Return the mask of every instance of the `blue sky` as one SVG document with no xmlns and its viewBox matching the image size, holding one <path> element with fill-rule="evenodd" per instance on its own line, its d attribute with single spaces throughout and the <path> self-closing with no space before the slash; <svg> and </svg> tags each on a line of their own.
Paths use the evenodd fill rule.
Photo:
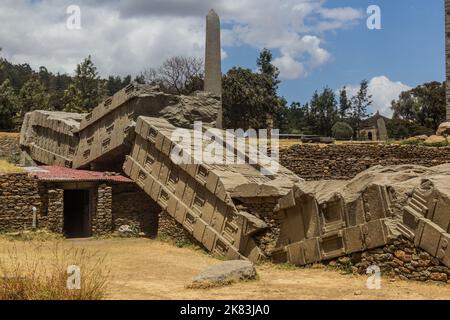
<svg viewBox="0 0 450 320">
<path fill-rule="evenodd" d="M 328 86 L 334 90 L 347 86 L 351 95 L 355 92 L 360 81 L 366 79 L 370 81 L 370 90 L 374 97 L 373 112 L 379 110 L 386 115 L 391 115 L 390 104 L 401 92 L 424 82 L 444 80 L 444 0 L 214 0 L 32 0 L 1 0 L 0 5 L 0 46 L 5 57 L 16 63 L 28 63 L 36 69 L 43 65 L 53 72 L 71 73 L 86 56 L 91 55 L 101 75 L 137 75 L 146 69 L 158 67 L 167 58 L 178 55 L 204 57 L 205 17 L 211 7 L 219 13 L 222 22 L 223 72 L 236 65 L 254 69 L 259 51 L 265 46 L 273 51 L 276 65 L 280 67 L 282 79 L 280 93 L 290 101 L 308 102 L 315 90 Z M 367 16 L 366 11 L 369 5 L 378 5 L 381 9 L 382 30 L 369 30 L 366 25 Z M 79 6 L 81 28 L 74 30 L 66 27 L 71 14 L 67 12 L 71 5 Z"/>
<path fill-rule="evenodd" d="M 366 26 L 366 19 L 362 19 L 357 25 L 344 30 L 325 32 L 322 36 L 324 40 L 323 47 L 332 54 L 333 60 L 316 69 L 308 77 L 292 80 L 284 80 L 280 88 L 280 93 L 290 101 L 299 101 L 303 103 L 309 100 L 315 90 L 328 86 L 335 89 L 348 85 L 356 85 L 363 79 L 370 79 L 384 75 L 392 81 L 398 81 L 412 87 L 428 81 L 445 81 L 444 24 L 444 10 L 443 0 L 339 0 L 341 1 L 327 1 L 326 6 L 331 7 L 335 4 L 359 8 L 365 12 L 367 7 L 372 4 L 378 5 L 381 9 L 382 17 L 382 30 L 369 30 Z M 226 48 L 229 57 L 224 62 L 224 70 L 236 65 L 241 65 L 254 69 L 258 49 L 246 46 L 235 48 Z M 275 57 L 280 53 L 274 51 Z"/>
</svg>

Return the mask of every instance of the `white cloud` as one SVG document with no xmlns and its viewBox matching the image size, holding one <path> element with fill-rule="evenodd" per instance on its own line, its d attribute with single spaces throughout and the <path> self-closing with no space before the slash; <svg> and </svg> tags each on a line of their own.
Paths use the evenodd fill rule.
<svg viewBox="0 0 450 320">
<path fill-rule="evenodd" d="M 380 111 L 381 114 L 390 118 L 394 112 L 390 109 L 392 100 L 398 99 L 399 95 L 404 91 L 412 89 L 411 87 L 398 81 L 391 81 L 388 77 L 384 76 L 379 76 L 372 78 L 369 82 L 369 92 L 373 97 L 373 104 L 370 112 Z M 347 90 L 349 96 L 353 96 L 357 93 L 359 89 L 359 85 L 348 85 Z"/>
<path fill-rule="evenodd" d="M 329 9 L 324 7 L 325 1 L 315 0 L 287 0 L 283 1 L 263 0 L 255 0 L 245 1 L 231 0 L 224 8 L 224 18 L 233 21 L 232 33 L 227 33 L 227 43 L 244 43 L 259 49 L 266 48 L 279 50 L 281 56 L 276 59 L 281 72 L 281 79 L 295 79 L 307 75 L 314 69 L 332 60 L 332 54 L 323 47 L 323 32 L 351 27 L 360 21 L 364 14 L 361 10 L 347 7 Z M 288 65 L 294 66 L 294 71 L 284 67 Z"/>
<path fill-rule="evenodd" d="M 279 68 L 280 73 L 284 79 L 297 79 L 303 76 L 306 76 L 305 69 L 304 71 L 304 66 L 299 62 L 295 60 L 291 57 L 286 55 L 283 56 L 275 59 L 274 61 L 274 65 Z"/>
<path fill-rule="evenodd" d="M 323 47 L 325 31 L 347 28 L 359 22 L 365 14 L 360 10 L 346 7 L 326 8 L 324 0 L 213 0 L 154 0 L 150 1 L 142 0 L 127 1 L 113 0 L 78 0 L 82 15 L 82 31 L 66 30 L 66 8 L 74 2 L 70 0 L 2 0 L 0 4 L 0 20 L 3 26 L 0 30 L 0 44 L 6 57 L 16 63 L 30 63 L 33 69 L 45 64 L 53 72 L 72 72 L 77 64 L 85 57 L 91 54 L 102 75 L 117 74 L 137 74 L 145 68 L 158 66 L 168 57 L 176 55 L 188 55 L 203 57 L 204 53 L 205 16 L 210 8 L 214 7 L 224 21 L 223 40 L 224 48 L 245 45 L 260 49 L 266 47 L 275 51 L 276 61 L 282 70 L 282 78 L 293 79 L 307 75 L 314 69 L 330 61 L 333 55 Z"/>
</svg>

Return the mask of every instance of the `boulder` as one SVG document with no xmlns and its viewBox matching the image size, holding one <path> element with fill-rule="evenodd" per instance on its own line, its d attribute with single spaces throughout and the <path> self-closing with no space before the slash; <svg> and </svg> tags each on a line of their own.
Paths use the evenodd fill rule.
<svg viewBox="0 0 450 320">
<path fill-rule="evenodd" d="M 442 136 L 435 135 L 431 135 L 424 143 L 427 145 L 445 145 L 447 142 L 446 138 Z"/>
<path fill-rule="evenodd" d="M 441 124 L 438 129 L 436 135 L 441 136 L 445 135 L 449 135 L 450 133 L 450 122 L 445 122 Z"/>
<path fill-rule="evenodd" d="M 187 128 L 192 129 L 195 122 L 201 121 L 206 126 L 211 127 L 215 127 L 218 115 L 221 109 L 221 100 L 209 93 L 203 92 L 196 92 L 188 96 L 171 96 L 171 103 L 163 107 L 156 116 L 167 120 L 176 127 Z"/>
<path fill-rule="evenodd" d="M 232 261 L 227 261 L 221 264 L 210 267 L 200 274 L 193 278 L 192 283 L 187 287 L 195 289 L 207 288 L 228 285 L 236 282 L 255 279 L 257 274 L 254 266 L 251 262 L 243 260 L 234 260 Z"/>
<path fill-rule="evenodd" d="M 137 227 L 136 226 L 126 225 L 121 225 L 117 231 L 120 237 L 124 237 L 127 238 L 131 237 L 135 237 L 139 236 L 139 231 Z"/>
</svg>

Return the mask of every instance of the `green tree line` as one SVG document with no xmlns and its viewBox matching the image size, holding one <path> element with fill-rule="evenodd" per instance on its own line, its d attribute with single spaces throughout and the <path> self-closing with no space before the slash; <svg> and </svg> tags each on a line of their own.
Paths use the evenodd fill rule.
<svg viewBox="0 0 450 320">
<path fill-rule="evenodd" d="M 337 93 L 328 87 L 315 91 L 310 101 L 303 104 L 299 102 L 288 103 L 286 99 L 278 94 L 280 82 L 279 71 L 273 63 L 271 50 L 263 49 L 256 60 L 257 70 L 238 67 L 231 68 L 223 77 L 223 91 L 224 123 L 227 128 L 278 128 L 283 133 L 331 136 L 341 139 L 357 139 L 364 120 L 370 116 L 369 110 L 373 103 L 367 80 L 361 81 L 358 91 L 352 97 L 345 86 Z M 133 80 L 131 76 L 123 77 L 111 76 L 106 79 L 100 77 L 90 55 L 77 66 L 73 76 L 49 72 L 44 66 L 35 71 L 27 64 L 13 64 L 0 56 L 0 130 L 18 130 L 25 113 L 38 109 L 73 112 L 88 112 L 108 96 L 112 95 L 127 85 Z M 431 82 L 402 93 L 398 99 L 392 102 L 393 120 L 388 123 L 389 135 L 394 138 L 404 138 L 415 135 L 432 133 L 445 118 L 445 83 Z M 172 57 L 164 62 L 160 68 L 146 70 L 133 81 L 161 86 L 162 90 L 174 94 L 189 94 L 203 87 L 203 63 L 199 59 L 187 57 Z"/>
<path fill-rule="evenodd" d="M 124 77 L 112 76 L 103 80 L 98 74 L 97 69 L 89 56 L 77 66 L 74 76 L 50 72 L 44 67 L 40 67 L 38 71 L 33 70 L 29 64 L 14 64 L 5 59 L 0 57 L 0 130 L 19 130 L 24 114 L 34 110 L 45 110 L 75 112 L 88 112 L 108 96 L 113 94 L 131 82 L 131 76 Z"/>
</svg>

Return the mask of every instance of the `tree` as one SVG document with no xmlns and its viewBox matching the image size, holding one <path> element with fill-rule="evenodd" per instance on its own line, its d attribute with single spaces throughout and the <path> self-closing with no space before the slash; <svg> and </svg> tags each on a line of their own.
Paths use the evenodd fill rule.
<svg viewBox="0 0 450 320">
<path fill-rule="evenodd" d="M 402 139 L 414 136 L 425 135 L 429 136 L 435 134 L 436 130 L 431 129 L 423 126 L 416 122 L 411 121 L 394 117 L 393 119 L 386 124 L 387 129 L 389 137 L 395 139 Z"/>
<path fill-rule="evenodd" d="M 264 49 L 257 60 L 258 72 L 252 72 L 251 70 L 242 68 L 232 68 L 223 78 L 223 94 L 224 120 L 225 126 L 229 128 L 258 129 L 272 129 L 275 123 L 282 126 L 286 126 L 285 110 L 287 102 L 284 98 L 277 95 L 278 86 L 280 82 L 278 79 L 279 73 L 278 69 L 272 64 L 272 55 L 269 50 Z"/>
<path fill-rule="evenodd" d="M 19 116 L 22 120 L 26 113 L 36 110 L 48 110 L 49 106 L 49 97 L 44 86 L 37 76 L 33 76 L 24 85 L 19 92 L 19 101 L 20 109 Z"/>
<path fill-rule="evenodd" d="M 2 56 L 1 55 L 2 49 L 0 46 L 0 72 L 3 70 L 4 66 L 4 60 Z"/>
<path fill-rule="evenodd" d="M 332 125 L 336 122 L 337 118 L 337 103 L 334 91 L 327 87 L 326 86 L 320 95 L 316 90 L 310 103 L 310 111 L 308 120 L 309 124 L 314 131 L 314 133 L 325 136 L 331 136 L 332 132 Z"/>
<path fill-rule="evenodd" d="M 391 108 L 394 112 L 394 118 L 396 118 L 412 122 L 435 131 L 441 123 L 445 121 L 445 116 L 446 112 L 445 107 L 445 83 L 435 82 L 430 82 L 418 86 L 408 91 L 401 93 L 398 100 L 394 100 L 391 105 Z"/>
<path fill-rule="evenodd" d="M 271 78 L 273 82 L 273 87 L 274 91 L 276 91 L 280 82 L 279 79 L 279 75 L 280 73 L 277 67 L 272 63 L 273 59 L 273 56 L 270 50 L 269 50 L 265 48 L 260 52 L 260 54 L 257 60 L 257 65 L 260 72 L 260 73 L 265 75 Z"/>
<path fill-rule="evenodd" d="M 18 104 L 18 99 L 13 87 L 12 86 L 10 80 L 5 80 L 0 86 L 0 129 L 7 130 L 11 130 L 15 127 L 17 118 L 17 112 L 19 111 Z"/>
<path fill-rule="evenodd" d="M 110 76 L 107 81 L 106 88 L 109 96 L 113 95 L 131 83 L 131 77 L 130 75 L 123 78 L 123 79 L 119 76 L 113 77 L 115 76 Z"/>
<path fill-rule="evenodd" d="M 265 48 L 261 51 L 257 61 L 258 69 L 262 77 L 266 77 L 265 82 L 267 85 L 268 97 L 270 100 L 266 106 L 265 110 L 267 127 L 269 130 L 273 129 L 274 123 L 274 114 L 282 112 L 282 108 L 286 105 L 284 98 L 279 98 L 277 95 L 278 87 L 280 83 L 279 76 L 280 73 L 278 69 L 272 62 L 273 56 L 270 50 Z"/>
<path fill-rule="evenodd" d="M 85 109 L 82 94 L 75 84 L 72 84 L 65 90 L 63 99 L 64 101 L 64 111 L 68 112 L 83 113 L 88 111 L 89 110 Z"/>
<path fill-rule="evenodd" d="M 49 84 L 47 88 L 49 96 L 49 109 L 52 110 L 60 111 L 64 110 L 65 105 L 64 104 L 64 97 L 65 91 L 72 83 L 72 79 L 69 75 L 65 74 L 58 74 L 54 75 L 50 73 L 50 79 Z"/>
<path fill-rule="evenodd" d="M 340 90 L 339 97 L 339 115 L 342 120 L 346 119 L 352 107 L 351 102 L 351 101 L 348 97 L 346 88 L 344 85 L 344 88 Z"/>
<path fill-rule="evenodd" d="M 2 83 L 6 80 L 10 80 L 10 84 L 17 93 L 24 84 L 34 73 L 29 64 L 19 64 L 15 65 L 6 60 L 7 59 L 2 58 L 0 63 L 2 66 L 0 69 L 0 83 Z"/>
<path fill-rule="evenodd" d="M 351 119 L 353 126 L 353 128 L 356 134 L 356 137 L 359 138 L 360 136 L 361 125 L 362 121 L 369 117 L 368 108 L 373 103 L 372 99 L 372 95 L 368 94 L 368 86 L 369 84 L 367 80 L 363 80 L 360 84 L 360 88 L 357 94 L 351 99 L 352 109 Z"/>
<path fill-rule="evenodd" d="M 72 112 L 89 112 L 101 102 L 107 95 L 105 81 L 101 80 L 98 74 L 97 69 L 94 65 L 90 55 L 84 61 L 77 66 L 73 82 L 65 92 L 64 95 L 65 107 L 65 111 Z"/>
<path fill-rule="evenodd" d="M 224 123 L 226 128 L 241 128 L 246 130 L 250 128 L 258 129 L 265 128 L 265 109 L 264 105 L 267 105 L 269 98 L 269 93 L 267 88 L 272 83 L 265 83 L 268 77 L 261 77 L 261 74 L 253 73 L 250 69 L 238 68 L 231 68 L 223 78 L 223 93 Z"/>
<path fill-rule="evenodd" d="M 279 109 L 274 115 L 274 127 L 278 129 L 279 129 L 280 133 L 287 133 L 291 132 L 290 113 L 289 107 L 287 105 L 287 101 L 284 100 L 282 105 Z"/>
<path fill-rule="evenodd" d="M 347 140 L 351 139 L 354 133 L 352 128 L 348 123 L 344 122 L 336 122 L 332 128 L 332 131 L 333 137 L 339 140 Z"/>
<path fill-rule="evenodd" d="M 309 113 L 309 104 L 303 105 L 298 102 L 293 102 L 287 110 L 289 111 L 286 116 L 288 120 L 288 129 L 289 133 L 311 133 L 311 129 L 309 125 L 310 114 Z"/>
<path fill-rule="evenodd" d="M 151 68 L 143 72 L 140 78 L 144 80 L 146 84 L 159 85 L 163 91 L 174 94 L 183 95 L 188 95 L 196 91 L 203 90 L 204 69 L 203 62 L 200 58 L 177 56 L 168 59 L 158 68 Z"/>
</svg>

